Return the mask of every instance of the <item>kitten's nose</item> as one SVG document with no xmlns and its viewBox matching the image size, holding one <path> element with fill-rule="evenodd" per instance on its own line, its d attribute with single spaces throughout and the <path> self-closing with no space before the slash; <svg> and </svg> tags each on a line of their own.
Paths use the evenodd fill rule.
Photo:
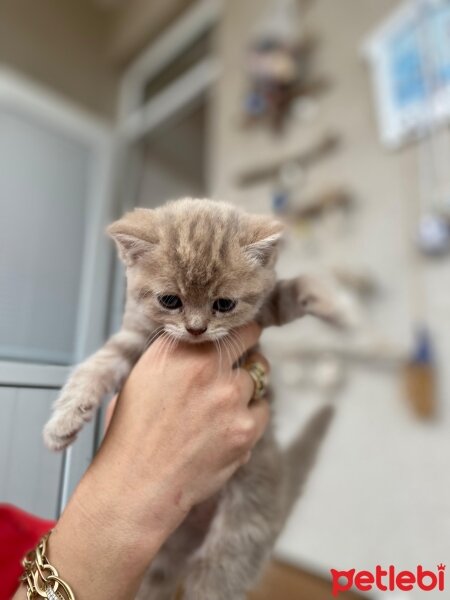
<svg viewBox="0 0 450 600">
<path fill-rule="evenodd" d="M 198 328 L 192 328 L 186 327 L 187 332 L 194 336 L 198 336 L 206 332 L 207 328 L 208 327 Z"/>
</svg>

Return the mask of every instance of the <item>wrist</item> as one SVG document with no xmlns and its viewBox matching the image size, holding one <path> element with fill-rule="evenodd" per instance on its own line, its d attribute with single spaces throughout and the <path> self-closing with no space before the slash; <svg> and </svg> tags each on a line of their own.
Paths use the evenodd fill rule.
<svg viewBox="0 0 450 600">
<path fill-rule="evenodd" d="M 158 478 L 148 476 L 147 480 L 134 481 L 129 477 L 121 477 L 117 470 L 105 472 L 94 461 L 75 492 L 66 512 L 72 511 L 77 519 L 83 518 L 84 525 L 91 535 L 100 536 L 111 553 L 121 557 L 127 556 L 136 567 L 142 562 L 145 567 L 149 557 L 156 553 L 167 538 L 181 522 L 186 514 L 170 500 Z"/>
<path fill-rule="evenodd" d="M 77 488 L 63 514 L 54 529 L 48 544 L 48 557 L 74 591 L 77 600 L 83 600 L 94 597 L 124 600 L 134 597 L 147 567 L 167 538 L 180 522 L 180 515 L 174 511 L 162 511 L 157 496 L 154 503 L 148 503 L 146 512 L 139 501 L 134 500 L 131 491 L 112 484 L 113 476 L 106 478 L 91 465 Z"/>
<path fill-rule="evenodd" d="M 90 487 L 95 488 L 99 499 L 119 520 L 125 520 L 124 529 L 130 528 L 133 538 L 148 537 L 148 532 L 154 532 L 159 537 L 166 538 L 185 518 L 192 506 L 188 499 L 189 486 L 185 480 L 185 468 L 181 467 L 177 457 L 168 458 L 165 451 L 161 452 L 161 445 L 154 443 L 154 449 L 143 452 L 141 447 L 127 443 L 120 444 L 116 438 L 113 445 L 106 438 L 84 478 Z M 149 456 L 153 457 L 151 463 L 147 460 Z"/>
</svg>

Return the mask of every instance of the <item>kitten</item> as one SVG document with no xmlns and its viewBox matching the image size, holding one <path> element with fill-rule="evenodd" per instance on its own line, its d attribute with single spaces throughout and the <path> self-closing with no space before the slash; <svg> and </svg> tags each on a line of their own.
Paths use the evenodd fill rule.
<svg viewBox="0 0 450 600">
<path fill-rule="evenodd" d="M 263 326 L 282 325 L 309 313 L 330 321 L 339 321 L 339 314 L 330 297 L 312 279 L 304 277 L 277 281 L 274 268 L 283 226 L 270 217 L 248 214 L 229 204 L 189 198 L 169 203 L 155 210 L 137 209 L 111 225 L 108 230 L 127 269 L 127 298 L 122 327 L 103 347 L 75 370 L 54 405 L 54 412 L 44 431 L 44 439 L 50 449 L 61 450 L 72 442 L 85 422 L 91 418 L 105 395 L 119 389 L 155 332 L 163 329 L 174 338 L 195 343 L 226 338 L 232 329 L 256 319 Z M 138 597 L 143 600 L 171 600 L 180 578 L 185 576 L 185 599 L 190 600 L 244 600 L 246 593 L 254 583 L 296 498 L 330 418 L 330 412 L 326 409 L 313 418 L 297 445 L 284 455 L 276 446 L 271 425 L 254 450 L 250 462 L 239 470 L 216 498 L 193 510 L 186 520 L 167 542 L 151 565 Z"/>
</svg>

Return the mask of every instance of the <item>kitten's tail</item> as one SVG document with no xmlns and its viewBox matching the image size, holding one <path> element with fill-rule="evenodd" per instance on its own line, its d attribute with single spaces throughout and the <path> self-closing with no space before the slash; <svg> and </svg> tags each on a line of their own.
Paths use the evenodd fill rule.
<svg viewBox="0 0 450 600">
<path fill-rule="evenodd" d="M 296 439 L 292 442 L 284 452 L 283 460 L 284 474 L 283 517 L 285 521 L 288 517 L 297 499 L 303 490 L 305 484 L 314 465 L 320 448 L 334 415 L 335 410 L 333 406 L 327 404 L 312 416 Z"/>
</svg>

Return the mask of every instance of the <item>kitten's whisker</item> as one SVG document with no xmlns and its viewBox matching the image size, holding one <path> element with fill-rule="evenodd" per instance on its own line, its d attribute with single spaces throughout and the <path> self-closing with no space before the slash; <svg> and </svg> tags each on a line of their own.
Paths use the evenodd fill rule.
<svg viewBox="0 0 450 600">
<path fill-rule="evenodd" d="M 171 341 L 169 349 L 169 354 L 173 352 L 177 347 L 179 342 L 179 338 L 175 335 L 170 333 Z"/>
<path fill-rule="evenodd" d="M 159 337 L 159 342 L 155 356 L 155 361 L 159 366 L 161 354 L 165 344 L 165 335 L 163 331 L 162 333 Z"/>
<path fill-rule="evenodd" d="M 239 348 L 237 343 L 233 336 L 230 334 L 227 338 L 228 343 L 231 349 L 232 354 L 232 358 L 234 358 L 233 365 L 235 365 L 238 361 L 241 354 L 240 348 Z"/>
<path fill-rule="evenodd" d="M 241 337 L 236 331 L 231 330 L 230 333 L 230 338 L 234 340 L 238 350 L 239 354 L 239 358 L 245 356 L 248 352 L 246 349 Z"/>
<path fill-rule="evenodd" d="M 234 369 L 232 368 L 234 351 L 227 336 L 226 336 L 222 338 L 223 344 L 224 342 L 224 347 L 227 353 L 228 359 L 229 360 L 231 364 L 231 368 L 229 369 L 228 373 L 230 380 L 233 376 L 233 373 Z"/>
<path fill-rule="evenodd" d="M 222 374 L 224 365 L 223 364 L 223 355 L 222 351 L 221 338 L 217 338 L 213 340 L 214 344 L 218 351 L 219 359 L 219 376 L 223 375 Z"/>
<path fill-rule="evenodd" d="M 163 354 L 163 362 L 165 363 L 168 357 L 169 356 L 173 341 L 173 335 L 165 329 L 166 341 L 166 343 L 165 348 Z"/>
<path fill-rule="evenodd" d="M 215 349 L 217 351 L 219 364 L 218 367 L 218 374 L 217 378 L 219 378 L 221 373 L 221 353 L 220 346 L 217 339 L 213 338 L 212 337 L 212 341 Z"/>
<path fill-rule="evenodd" d="M 150 333 L 145 343 L 144 347 L 144 351 L 148 349 L 148 348 L 159 335 L 164 328 L 163 326 L 159 326 L 157 329 Z"/>
<path fill-rule="evenodd" d="M 164 330 L 160 336 L 161 342 L 156 355 L 155 360 L 159 365 L 160 366 L 162 366 L 164 362 L 163 358 L 164 358 L 165 351 L 168 343 L 169 337 L 166 331 Z"/>
<path fill-rule="evenodd" d="M 221 338 L 221 342 L 223 342 L 223 347 L 227 355 L 228 360 L 231 362 L 232 357 L 231 356 L 228 344 L 226 338 Z"/>
<path fill-rule="evenodd" d="M 240 336 L 234 331 L 230 330 L 227 336 L 229 345 L 233 348 L 233 356 L 237 356 L 237 357 L 234 363 L 236 365 L 239 367 L 242 361 L 242 357 L 245 356 L 246 352 L 247 352 Z M 237 373 L 237 369 L 235 372 Z"/>
<path fill-rule="evenodd" d="M 149 335 L 147 339 L 146 344 L 151 344 L 160 334 L 164 329 L 164 326 L 160 325 L 162 326 L 159 326 Z"/>
<path fill-rule="evenodd" d="M 179 342 L 179 337 L 172 332 L 167 330 L 165 330 L 166 335 L 168 340 L 168 345 L 167 343 L 166 351 L 164 356 L 164 360 L 166 360 L 169 356 L 175 349 L 177 346 Z"/>
</svg>

